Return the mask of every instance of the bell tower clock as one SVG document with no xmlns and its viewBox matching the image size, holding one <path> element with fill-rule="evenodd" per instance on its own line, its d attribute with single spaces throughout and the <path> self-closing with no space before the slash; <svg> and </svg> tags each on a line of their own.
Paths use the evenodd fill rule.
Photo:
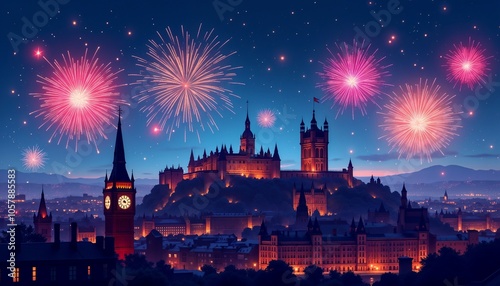
<svg viewBox="0 0 500 286">
<path fill-rule="evenodd" d="M 135 203 L 136 190 L 134 184 L 135 180 L 133 174 L 129 177 L 126 167 L 125 155 L 121 125 L 121 109 L 118 110 L 119 114 L 113 164 L 113 168 L 109 178 L 107 172 L 105 178 L 105 186 L 103 190 L 103 200 L 105 223 L 105 237 L 114 237 L 115 241 L 115 251 L 118 255 L 118 259 L 124 259 L 126 255 L 134 253 L 134 221 L 136 201 Z"/>
</svg>

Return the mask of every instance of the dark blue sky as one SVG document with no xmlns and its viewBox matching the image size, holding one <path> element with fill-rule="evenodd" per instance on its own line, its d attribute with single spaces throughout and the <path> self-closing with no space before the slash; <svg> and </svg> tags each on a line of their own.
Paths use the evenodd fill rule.
<svg viewBox="0 0 500 286">
<path fill-rule="evenodd" d="M 187 0 L 183 1 L 71 1 L 59 5 L 59 13 L 34 35 L 29 35 L 27 42 L 19 45 L 16 54 L 7 36 L 11 32 L 22 36 L 23 16 L 30 20 L 42 8 L 34 1 L 3 1 L 0 5 L 1 36 L 0 47 L 2 58 L 0 85 L 1 103 L 1 149 L 0 168 L 13 167 L 23 171 L 22 154 L 24 149 L 37 145 L 47 154 L 45 165 L 39 172 L 72 174 L 70 176 L 103 176 L 106 169 L 111 169 L 115 132 L 107 133 L 110 138 L 99 141 L 100 153 L 82 147 L 77 154 L 63 143 L 47 143 L 53 131 L 39 128 L 44 119 L 29 114 L 40 108 L 40 100 L 29 94 L 42 91 L 36 75 L 49 75 L 52 71 L 48 62 L 33 55 L 38 48 L 48 60 L 61 59 L 61 54 L 70 51 L 73 56 L 80 57 L 87 47 L 91 53 L 98 47 L 101 62 L 111 62 L 112 71 L 120 70 L 117 83 L 126 85 L 117 89 L 132 106 L 124 108 L 123 127 L 128 170 L 133 169 L 136 177 L 155 177 L 160 169 L 172 164 L 186 167 L 191 149 L 199 155 L 223 143 L 237 148 L 244 126 L 246 103 L 248 99 L 252 129 L 257 136 L 257 147 L 272 148 L 277 142 L 284 169 L 300 169 L 299 124 L 303 117 L 307 125 L 311 119 L 313 97 L 321 98 L 326 94 L 317 86 L 322 80 L 318 74 L 329 55 L 328 48 L 335 50 L 335 43 L 354 41 L 356 26 L 362 30 L 373 18 L 369 11 L 387 9 L 387 1 L 243 1 L 222 15 L 222 21 L 212 1 Z M 146 123 L 147 117 L 132 96 L 134 77 L 141 70 L 133 56 L 145 57 L 148 39 L 157 39 L 157 30 L 164 34 L 166 26 L 179 35 L 181 24 L 194 35 L 201 23 L 204 31 L 212 30 L 222 39 L 232 39 L 221 49 L 223 53 L 237 52 L 226 61 L 233 66 L 241 66 L 233 80 L 245 84 L 228 86 L 240 98 L 232 98 L 234 112 L 222 111 L 223 118 L 214 115 L 220 130 L 200 132 L 200 142 L 195 133 L 188 133 L 186 142 L 182 131 L 174 133 L 169 141 L 167 134 L 154 135 Z M 500 82 L 499 63 L 500 4 L 496 1 L 400 1 L 401 11 L 370 40 L 373 50 L 378 49 L 377 56 L 383 57 L 391 76 L 385 81 L 392 85 L 381 88 L 384 93 L 391 93 L 406 83 L 416 83 L 421 79 L 436 79 L 444 91 L 455 96 L 452 103 L 458 107 L 468 100 L 477 98 L 474 92 L 466 88 L 459 89 L 447 81 L 443 56 L 456 44 L 472 39 L 481 43 L 489 57 L 490 79 Z M 330 169 L 343 169 L 352 157 L 356 176 L 380 175 L 416 170 L 436 164 L 447 165 L 456 164 L 477 169 L 498 169 L 500 161 L 500 112 L 499 85 L 495 89 L 487 99 L 479 98 L 471 116 L 463 116 L 459 134 L 441 154 L 433 154 L 433 162 L 398 159 L 398 154 L 390 149 L 379 126 L 382 122 L 381 109 L 370 103 L 365 117 L 356 109 L 354 120 L 349 110 L 336 118 L 338 108 L 329 101 L 316 105 L 317 118 L 321 123 L 326 116 L 330 124 Z M 257 113 L 265 108 L 275 111 L 277 118 L 274 128 L 262 128 L 257 125 Z M 381 95 L 378 102 L 381 107 L 387 102 L 387 96 Z M 465 106 L 460 109 L 466 113 L 471 110 Z"/>
</svg>

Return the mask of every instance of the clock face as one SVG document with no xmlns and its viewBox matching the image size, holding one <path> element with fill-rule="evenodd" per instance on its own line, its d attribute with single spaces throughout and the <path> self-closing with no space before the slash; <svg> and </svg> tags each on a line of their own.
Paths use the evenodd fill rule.
<svg viewBox="0 0 500 286">
<path fill-rule="evenodd" d="M 105 199 L 104 204 L 106 209 L 109 209 L 110 208 L 111 200 L 109 196 L 106 196 Z"/>
<path fill-rule="evenodd" d="M 118 202 L 119 207 L 123 209 L 128 209 L 130 206 L 131 205 L 131 201 L 129 197 L 125 195 L 123 195 L 119 197 Z"/>
</svg>

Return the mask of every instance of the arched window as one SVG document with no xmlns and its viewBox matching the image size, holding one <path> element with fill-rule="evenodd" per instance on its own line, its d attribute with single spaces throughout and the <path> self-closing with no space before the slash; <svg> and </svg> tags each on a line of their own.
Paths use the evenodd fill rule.
<svg viewBox="0 0 500 286">
<path fill-rule="evenodd" d="M 319 148 L 316 148 L 315 151 L 315 157 L 318 158 L 319 156 Z"/>
<path fill-rule="evenodd" d="M 320 156 L 319 157 L 323 158 L 323 148 L 321 148 L 320 151 Z"/>
</svg>

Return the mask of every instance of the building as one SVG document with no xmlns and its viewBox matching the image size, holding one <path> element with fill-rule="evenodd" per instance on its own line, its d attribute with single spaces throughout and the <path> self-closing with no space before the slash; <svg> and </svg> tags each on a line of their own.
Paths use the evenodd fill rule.
<svg viewBox="0 0 500 286">
<path fill-rule="evenodd" d="M 114 237 L 115 241 L 115 249 L 120 259 L 124 259 L 126 254 L 134 254 L 134 220 L 136 203 L 135 198 L 136 194 L 136 190 L 134 186 L 134 176 L 129 177 L 126 167 L 125 153 L 121 125 L 121 110 L 119 109 L 118 123 L 114 154 L 113 168 L 108 180 L 107 172 L 105 178 L 105 186 L 103 190 L 105 225 L 105 237 Z"/>
<path fill-rule="evenodd" d="M 382 201 L 379 208 L 372 211 L 368 210 L 368 217 L 367 222 L 372 223 L 388 223 L 390 220 L 390 213 L 385 207 L 383 202 Z"/>
<path fill-rule="evenodd" d="M 360 217 L 357 223 L 353 219 L 348 233 L 338 235 L 336 231 L 326 234 L 322 232 L 318 219 L 309 219 L 306 230 L 268 232 L 265 222 L 262 222 L 259 238 L 259 269 L 265 269 L 271 260 L 283 260 L 300 273 L 309 265 L 315 265 L 327 271 L 335 270 L 340 272 L 353 271 L 367 272 L 372 271 L 399 271 L 399 258 L 404 257 L 411 258 L 412 263 L 411 268 L 417 272 L 420 267 L 420 261 L 429 254 L 435 252 L 445 245 L 462 252 L 468 245 L 478 243 L 477 231 L 454 237 L 437 237 L 429 232 L 429 223 L 426 208 L 412 208 L 407 199 L 407 191 L 403 185 L 401 204 L 398 216 L 398 224 L 393 231 L 385 233 L 367 233 L 364 220 Z M 301 202 L 306 200 L 301 198 Z"/>
<path fill-rule="evenodd" d="M 147 246 L 159 252 L 160 242 L 162 240 L 162 245 L 161 258 L 175 269 L 200 270 L 203 265 L 208 265 L 212 266 L 218 270 L 222 270 L 229 265 L 233 265 L 238 269 L 253 269 L 257 270 L 259 257 L 258 253 L 259 249 L 257 243 L 258 242 L 238 241 L 236 236 L 232 235 L 221 235 L 181 236 L 170 238 L 163 237 L 158 233 L 147 236 Z M 146 256 L 148 260 L 153 261 L 160 257 L 147 249 Z"/>
<path fill-rule="evenodd" d="M 319 128 L 315 117 L 315 112 L 313 109 L 313 113 L 310 128 L 306 128 L 303 119 L 300 125 L 301 166 L 301 171 L 281 171 L 281 178 L 288 179 L 298 178 L 315 179 L 339 179 L 344 180 L 348 187 L 354 187 L 353 166 L 350 159 L 347 169 L 343 169 L 340 171 L 329 171 L 328 164 L 329 159 L 328 155 L 329 133 L 329 125 L 326 119 L 326 117 L 322 128 Z"/>
<path fill-rule="evenodd" d="M 407 191 L 404 183 L 401 193 L 401 204 L 399 208 L 398 218 L 397 225 L 399 232 L 412 231 L 416 230 L 420 228 L 422 223 L 424 223 L 426 229 L 429 229 L 429 221 L 428 212 L 427 208 L 413 208 L 411 203 L 407 197 Z"/>
<path fill-rule="evenodd" d="M 46 238 L 46 242 L 52 242 L 52 214 L 47 212 L 45 200 L 43 187 L 42 186 L 41 201 L 40 199 L 39 209 L 37 215 L 33 214 L 33 221 L 35 232 L 41 235 Z"/>
<path fill-rule="evenodd" d="M 252 178 L 263 178 L 267 179 L 280 178 L 288 179 L 292 178 L 319 179 L 341 179 L 350 187 L 354 187 L 353 166 L 351 160 L 346 168 L 339 171 L 329 171 L 328 164 L 329 125 L 326 119 L 321 129 L 317 124 L 314 109 L 310 128 L 306 128 L 303 120 L 300 125 L 301 170 L 283 171 L 280 166 L 281 161 L 276 143 L 272 153 L 269 149 L 265 150 L 261 147 L 257 153 L 255 142 L 256 137 L 252 131 L 247 109 L 247 116 L 245 122 L 245 128 L 240 138 L 240 145 L 238 150 L 233 150 L 232 146 L 223 145 L 208 153 L 204 150 L 203 155 L 196 158 L 191 150 L 187 173 L 183 174 L 183 179 L 191 179 L 215 174 L 217 178 L 224 180 L 229 176 L 242 176 Z M 179 170 L 167 169 L 160 173 L 160 182 L 168 182 L 171 177 L 171 184 L 177 184 Z"/>
<path fill-rule="evenodd" d="M 301 163 L 301 171 L 317 171 L 321 172 L 328 171 L 328 152 L 329 134 L 328 123 L 326 117 L 323 125 L 323 129 L 318 128 L 316 119 L 315 118 L 315 111 L 314 109 L 310 129 L 306 129 L 303 120 L 301 121 L 300 128 Z"/>
<path fill-rule="evenodd" d="M 438 215 L 437 210 L 434 217 L 438 218 L 443 224 L 449 224 L 455 231 L 474 230 L 487 230 L 496 231 L 500 226 L 500 219 L 491 217 L 490 212 L 483 215 L 480 215 L 472 213 L 462 212 L 461 208 L 459 208 L 458 211 L 450 212 L 445 212 L 444 213 L 442 209 Z"/>
<path fill-rule="evenodd" d="M 105 238 L 101 236 L 97 238 L 96 243 L 84 242 L 78 242 L 76 233 L 77 227 L 77 223 L 72 223 L 71 228 L 71 239 L 68 243 L 60 241 L 60 224 L 54 224 L 54 242 L 50 243 L 21 243 L 16 240 L 15 249 L 15 267 L 12 268 L 13 277 L 8 276 L 11 274 L 10 263 L 7 259 L 0 261 L 0 285 L 72 285 L 76 286 L 91 285 L 102 286 L 109 285 L 110 280 L 114 279 L 113 272 L 116 266 L 116 261 L 114 249 L 114 240 L 111 236 Z M 7 244 L 0 244 L 0 255 L 3 257 L 11 257 L 8 249 Z"/>
<path fill-rule="evenodd" d="M 231 145 L 228 150 L 226 146 L 222 145 L 219 151 L 217 146 L 214 153 L 212 150 L 208 156 L 205 149 L 202 157 L 195 160 L 193 152 L 191 151 L 190 159 L 188 165 L 188 173 L 184 174 L 184 179 L 190 179 L 205 175 L 207 173 L 216 173 L 220 179 L 225 179 L 228 175 L 239 176 L 243 176 L 253 178 L 262 178 L 271 179 L 280 177 L 280 158 L 276 144 L 272 155 L 269 149 L 266 151 L 261 147 L 258 153 L 255 147 L 255 136 L 251 130 L 250 121 L 248 115 L 248 107 L 247 109 L 247 116 L 245 122 L 245 128 L 240 138 L 240 145 L 239 150 L 234 150 Z"/>
<path fill-rule="evenodd" d="M 171 168 L 167 167 L 162 171 L 159 172 L 159 184 L 162 185 L 168 185 L 171 190 L 175 191 L 177 184 L 183 180 L 183 176 L 184 172 L 183 169 L 179 165 L 176 169 L 172 164 Z"/>
<path fill-rule="evenodd" d="M 158 231 L 162 236 L 177 235 L 191 235 L 214 234 L 233 234 L 239 238 L 245 228 L 252 228 L 259 225 L 264 218 L 264 215 L 259 215 L 243 213 L 207 213 L 199 217 L 179 217 L 165 216 L 159 217 L 155 216 L 149 217 L 144 216 L 136 221 L 136 225 L 139 225 L 138 232 L 141 235 L 136 235 L 137 239 L 141 236 L 145 237 L 153 230 Z"/>
<path fill-rule="evenodd" d="M 310 217 L 317 210 L 321 216 L 327 215 L 328 212 L 327 207 L 327 195 L 328 191 L 324 185 L 321 189 L 314 188 L 314 184 L 311 182 L 311 188 L 304 191 L 304 187 L 302 184 L 300 192 L 297 192 L 295 185 L 292 190 L 293 208 L 296 210 L 300 200 L 301 193 L 304 192 L 305 200 L 307 201 L 308 209 L 308 213 Z"/>
</svg>

